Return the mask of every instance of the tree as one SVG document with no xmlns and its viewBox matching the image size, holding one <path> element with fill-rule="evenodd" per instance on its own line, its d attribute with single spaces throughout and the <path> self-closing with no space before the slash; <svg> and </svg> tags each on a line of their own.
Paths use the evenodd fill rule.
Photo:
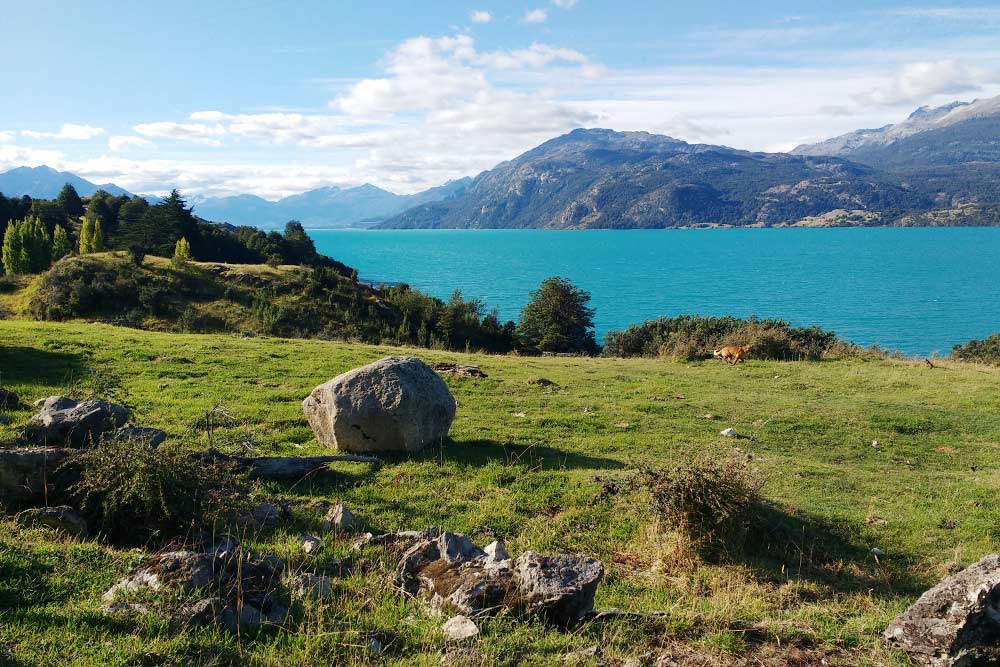
<svg viewBox="0 0 1000 667">
<path fill-rule="evenodd" d="M 21 222 L 12 220 L 7 226 L 4 236 L 2 248 L 2 261 L 5 272 L 10 275 L 29 273 L 30 260 L 21 242 L 21 236 L 19 228 Z"/>
<path fill-rule="evenodd" d="M 84 208 L 83 203 L 79 195 L 75 189 L 70 183 L 65 183 L 56 200 L 58 205 L 62 210 L 65 216 L 72 219 L 78 218 L 84 214 Z"/>
<path fill-rule="evenodd" d="M 72 253 L 72 245 L 65 228 L 61 225 L 57 225 L 54 231 L 52 241 L 52 246 L 51 257 L 53 263 Z"/>
<path fill-rule="evenodd" d="M 200 236 L 199 225 L 192 212 L 176 189 L 158 204 L 148 208 L 138 221 L 124 228 L 117 241 L 118 247 L 139 247 L 146 253 L 166 257 L 171 257 L 178 240 L 183 236 L 190 243 L 193 256 L 200 257 L 199 250 Z"/>
<path fill-rule="evenodd" d="M 79 244 L 78 248 L 81 255 L 93 252 L 93 239 L 95 227 L 94 219 L 88 214 L 84 219 L 79 234 Z"/>
<path fill-rule="evenodd" d="M 593 329 L 594 310 L 588 306 L 591 298 L 590 294 L 572 284 L 569 280 L 556 276 L 544 280 L 536 291 L 532 292 L 530 301 L 522 311 L 517 330 L 521 345 L 527 351 L 595 354 L 598 350 Z"/>
<path fill-rule="evenodd" d="M 102 223 L 100 219 L 94 221 L 93 234 L 91 240 L 91 252 L 102 252 L 106 250 L 105 239 L 102 227 Z"/>
<path fill-rule="evenodd" d="M 181 237 L 177 242 L 175 246 L 173 259 L 180 262 L 189 261 L 191 258 L 190 245 L 185 237 Z"/>
</svg>

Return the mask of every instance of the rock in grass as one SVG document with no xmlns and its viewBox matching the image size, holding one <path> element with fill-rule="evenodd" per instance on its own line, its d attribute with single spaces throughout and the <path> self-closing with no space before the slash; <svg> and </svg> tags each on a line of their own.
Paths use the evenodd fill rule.
<svg viewBox="0 0 1000 667">
<path fill-rule="evenodd" d="M 989 555 L 958 573 L 948 577 L 926 592 L 905 612 L 890 623 L 883 635 L 886 640 L 906 653 L 915 663 L 929 667 L 958 667 L 1000 664 L 1000 554 Z"/>
<path fill-rule="evenodd" d="M 318 440 L 326 446 L 348 452 L 361 453 L 398 451 L 415 452 L 446 437 L 456 411 L 456 403 L 443 380 L 418 358 L 393 356 L 347 372 L 317 387 L 303 402 L 304 412 Z"/>
<path fill-rule="evenodd" d="M 25 509 L 17 515 L 17 521 L 23 526 L 45 526 L 79 538 L 87 537 L 88 529 L 86 521 L 73 507 L 65 506 Z"/>
<path fill-rule="evenodd" d="M 303 552 L 309 555 L 313 555 L 319 552 L 322 546 L 321 540 L 315 537 L 308 535 L 300 535 L 299 539 L 301 546 Z"/>
<path fill-rule="evenodd" d="M 595 593 L 604 573 L 602 564 L 593 558 L 567 554 L 544 556 L 531 551 L 527 551 L 513 562 L 521 603 L 527 613 L 540 615 L 558 625 L 565 626 L 572 624 L 593 608 Z"/>
<path fill-rule="evenodd" d="M 443 624 L 442 629 L 446 641 L 453 642 L 460 642 L 471 638 L 479 634 L 479 630 L 475 622 L 466 616 L 462 615 L 458 615 L 451 618 Z"/>
<path fill-rule="evenodd" d="M 731 427 L 721 430 L 720 434 L 721 436 L 733 438 L 737 437 L 738 435 L 735 429 Z"/>
<path fill-rule="evenodd" d="M 141 565 L 131 574 L 112 586 L 102 597 L 107 601 L 114 601 L 120 596 L 126 596 L 131 593 L 142 591 L 158 591 L 166 587 L 177 588 L 185 592 L 207 587 L 215 580 L 214 554 L 181 550 L 156 554 Z"/>
<path fill-rule="evenodd" d="M 50 396 L 42 401 L 39 412 L 31 419 L 28 434 L 39 442 L 47 444 L 63 444 L 76 447 L 82 447 L 97 441 L 102 434 L 112 431 L 122 426 L 128 421 L 130 413 L 127 408 L 113 403 L 97 400 L 78 401 L 63 396 Z"/>
<path fill-rule="evenodd" d="M 330 509 L 326 515 L 322 526 L 325 531 L 348 532 L 357 532 L 361 527 L 361 522 L 347 507 L 342 504 L 338 504 Z"/>
<path fill-rule="evenodd" d="M 0 409 L 15 409 L 20 403 L 20 399 L 16 393 L 8 389 L 0 388 Z"/>
<path fill-rule="evenodd" d="M 332 579 L 328 576 L 309 573 L 302 573 L 290 579 L 288 585 L 290 591 L 293 598 L 298 599 L 317 599 L 327 601 L 332 599 L 333 592 Z"/>
<path fill-rule="evenodd" d="M 8 509 L 24 506 L 45 497 L 45 493 L 55 482 L 55 472 L 61 464 L 74 450 L 50 447 L 34 447 L 28 448 L 0 449 L 0 498 Z"/>
<path fill-rule="evenodd" d="M 142 427 L 137 427 L 130 424 L 126 424 L 119 428 L 103 435 L 104 442 L 116 442 L 137 440 L 145 443 L 154 448 L 157 447 L 165 441 L 167 437 L 167 433 L 159 429 Z"/>
</svg>

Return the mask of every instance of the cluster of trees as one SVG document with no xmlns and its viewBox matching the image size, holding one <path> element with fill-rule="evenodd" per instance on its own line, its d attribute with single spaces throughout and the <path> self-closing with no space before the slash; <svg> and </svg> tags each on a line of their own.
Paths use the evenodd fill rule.
<svg viewBox="0 0 1000 667">
<path fill-rule="evenodd" d="M 179 192 L 173 191 L 159 203 L 151 204 L 142 197 L 114 196 L 101 190 L 87 198 L 81 198 L 73 187 L 67 183 L 55 200 L 33 199 L 29 197 L 9 198 L 0 193 L 0 238 L 6 238 L 11 227 L 12 265 L 1 267 L 8 273 L 34 273 L 46 270 L 53 260 L 70 253 L 62 251 L 67 241 L 71 251 L 83 254 L 108 250 L 126 250 L 135 258 L 151 255 L 170 257 L 180 254 L 185 259 L 239 263 L 291 264 L 342 269 L 347 267 L 317 253 L 312 241 L 298 222 L 289 222 L 283 233 L 275 231 L 266 233 L 255 228 L 213 224 L 198 218 Z M 25 252 L 32 258 L 29 262 L 21 261 Z M 16 247 L 20 241 L 27 250 Z"/>
</svg>

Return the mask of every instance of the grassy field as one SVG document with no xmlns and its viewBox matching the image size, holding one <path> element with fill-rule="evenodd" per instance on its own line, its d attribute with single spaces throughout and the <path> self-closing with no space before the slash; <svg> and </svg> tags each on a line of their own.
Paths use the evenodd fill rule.
<svg viewBox="0 0 1000 667">
<path fill-rule="evenodd" d="M 322 514 L 309 503 L 342 500 L 375 531 L 441 526 L 468 534 L 480 545 L 501 537 L 510 551 L 577 552 L 598 557 L 607 569 L 596 600 L 599 608 L 667 612 L 663 619 L 589 624 L 567 633 L 505 615 L 482 621 L 477 647 L 483 665 L 554 665 L 569 651 L 599 644 L 612 662 L 651 652 L 675 655 L 681 665 L 906 665 L 877 638 L 887 622 L 942 576 L 998 548 L 996 501 L 1000 452 L 1000 369 L 946 362 L 936 369 L 901 361 L 751 362 L 735 367 L 715 362 L 478 356 L 306 340 L 152 333 L 101 325 L 0 321 L 0 383 L 29 402 L 60 391 L 92 368 L 120 373 L 140 424 L 165 429 L 173 446 L 204 449 L 209 442 L 194 425 L 219 400 L 241 423 L 216 435 L 219 439 L 251 441 L 259 454 L 319 453 L 299 403 L 314 386 L 350 368 L 402 351 L 428 360 L 479 364 L 489 378 L 445 378 L 460 405 L 449 441 L 430 452 L 373 466 L 342 463 L 321 479 L 259 488 L 259 493 L 294 502 L 294 521 L 252 545 L 303 566 L 295 536 L 317 531 Z M 359 568 L 337 581 L 334 602 L 297 609 L 288 630 L 238 638 L 212 630 L 175 633 L 163 619 L 117 620 L 99 614 L 100 594 L 141 560 L 143 550 L 113 548 L 100 538 L 79 542 L 0 520 L 0 664 L 6 647 L 18 665 L 438 665 L 445 651 L 441 621 L 393 592 L 382 570 Z M 767 479 L 759 522 L 746 549 L 719 563 L 681 557 L 667 525 L 658 528 L 642 494 L 613 483 L 637 468 L 683 462 L 699 452 L 725 454 L 735 446 L 750 451 Z M 10 412 L 14 424 L 0 427 L 0 442 L 10 441 L 32 412 Z M 329 544 L 319 559 L 354 558 L 346 544 Z M 748 437 L 736 441 L 719 436 L 727 425 Z M 373 636 L 385 647 L 379 654 L 369 648 Z M 528 383 L 544 376 L 558 388 Z"/>
</svg>

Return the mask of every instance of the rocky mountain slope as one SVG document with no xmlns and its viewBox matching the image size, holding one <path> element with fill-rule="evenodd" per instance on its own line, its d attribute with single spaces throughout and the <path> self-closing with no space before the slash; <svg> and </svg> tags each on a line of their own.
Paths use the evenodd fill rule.
<svg viewBox="0 0 1000 667">
<path fill-rule="evenodd" d="M 845 224 L 886 224 L 900 211 L 929 209 L 933 203 L 926 194 L 906 186 L 900 178 L 836 157 L 819 157 L 747 152 L 719 146 L 691 144 L 668 137 L 641 132 L 619 132 L 603 129 L 579 129 L 548 142 L 477 177 L 464 192 L 449 199 L 418 206 L 378 225 L 383 228 L 540 228 L 563 229 L 612 228 L 658 228 L 707 225 L 766 226 L 816 223 L 817 216 L 833 216 Z"/>
<path fill-rule="evenodd" d="M 81 196 L 89 196 L 98 190 L 104 190 L 115 196 L 125 195 L 130 196 L 129 192 L 113 184 L 95 184 L 70 172 L 61 172 L 43 165 L 36 167 L 18 167 L 0 174 L 0 192 L 8 196 L 21 196 L 26 195 L 38 199 L 55 199 L 65 183 L 71 184 Z"/>
</svg>

